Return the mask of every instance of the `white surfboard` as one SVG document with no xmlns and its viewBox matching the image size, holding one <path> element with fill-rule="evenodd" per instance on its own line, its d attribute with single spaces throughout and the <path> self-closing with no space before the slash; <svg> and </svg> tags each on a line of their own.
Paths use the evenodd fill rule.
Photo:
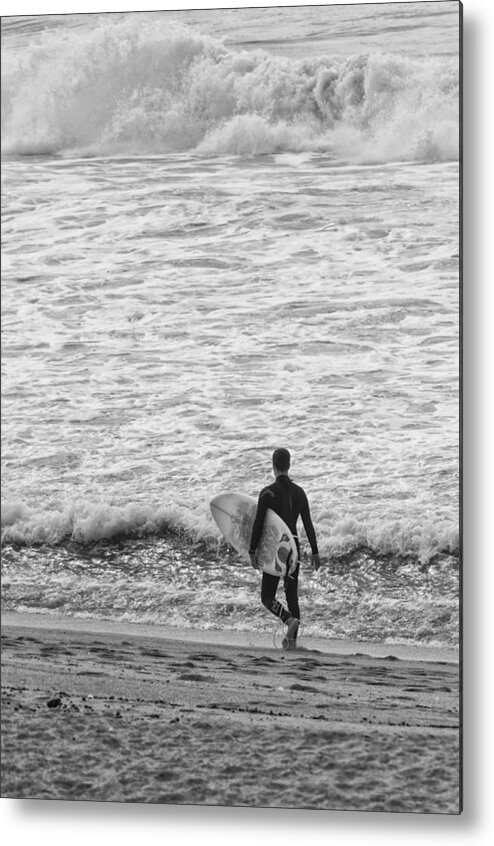
<svg viewBox="0 0 494 846">
<path fill-rule="evenodd" d="M 257 508 L 257 500 L 250 496 L 236 493 L 224 493 L 213 498 L 210 503 L 212 516 L 226 539 L 246 561 L 249 561 L 249 549 L 252 530 Z M 289 573 L 294 572 L 298 559 L 298 551 L 293 535 L 284 521 L 273 510 L 268 508 L 266 514 L 260 542 L 257 551 L 257 559 L 262 570 L 276 576 L 283 577 L 287 571 L 287 564 Z"/>
</svg>

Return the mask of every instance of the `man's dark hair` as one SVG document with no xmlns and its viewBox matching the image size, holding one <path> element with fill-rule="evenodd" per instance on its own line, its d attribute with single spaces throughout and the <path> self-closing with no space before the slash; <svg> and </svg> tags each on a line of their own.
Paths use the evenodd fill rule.
<svg viewBox="0 0 494 846">
<path fill-rule="evenodd" d="M 286 449 L 280 448 L 275 450 L 272 457 L 273 465 L 279 472 L 285 473 L 289 470 L 291 461 L 290 452 Z"/>
</svg>

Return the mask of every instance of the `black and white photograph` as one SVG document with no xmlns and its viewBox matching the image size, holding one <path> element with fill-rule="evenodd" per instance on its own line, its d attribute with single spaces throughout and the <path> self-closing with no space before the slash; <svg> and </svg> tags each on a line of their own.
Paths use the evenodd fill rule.
<svg viewBox="0 0 494 846">
<path fill-rule="evenodd" d="M 462 218 L 462 4 L 453 0 L 411 2 L 178 9 L 84 12 L 4 15 L 1 22 L 2 262 L 2 780 L 1 799 L 434 815 L 462 814 L 462 516 L 461 512 Z"/>
</svg>

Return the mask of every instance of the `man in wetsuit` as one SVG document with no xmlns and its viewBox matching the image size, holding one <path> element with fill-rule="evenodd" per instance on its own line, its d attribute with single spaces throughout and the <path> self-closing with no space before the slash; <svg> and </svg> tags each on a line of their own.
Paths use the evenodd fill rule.
<svg viewBox="0 0 494 846">
<path fill-rule="evenodd" d="M 315 533 L 311 518 L 307 497 L 303 489 L 292 481 L 288 475 L 291 458 L 289 451 L 285 449 L 277 449 L 272 455 L 275 482 L 262 490 L 259 497 L 256 515 L 252 531 L 249 553 L 252 566 L 258 570 L 256 551 L 260 541 L 267 508 L 270 508 L 282 518 L 292 531 L 300 557 L 300 546 L 297 534 L 297 519 L 301 516 L 312 552 L 312 562 L 316 571 L 320 566 L 320 561 Z M 300 611 L 298 601 L 298 579 L 300 563 L 300 559 L 293 574 L 284 576 L 284 587 L 288 610 L 275 598 L 280 578 L 264 572 L 262 576 L 261 599 L 264 606 L 287 625 L 287 631 L 283 646 L 291 649 L 295 648 L 300 619 Z"/>
</svg>

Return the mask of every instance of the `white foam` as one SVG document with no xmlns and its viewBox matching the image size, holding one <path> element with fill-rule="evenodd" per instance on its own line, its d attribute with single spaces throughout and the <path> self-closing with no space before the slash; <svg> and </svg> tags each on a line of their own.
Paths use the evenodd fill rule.
<svg viewBox="0 0 494 846">
<path fill-rule="evenodd" d="M 4 41 L 2 77 L 2 149 L 5 154 L 42 154 L 83 150 L 94 155 L 163 153 L 190 150 L 206 155 L 228 154 L 253 156 L 281 152 L 324 151 L 359 162 L 383 162 L 400 160 L 443 161 L 458 158 L 458 77 L 453 63 L 436 59 L 419 60 L 377 53 L 336 61 L 330 56 L 299 60 L 258 51 L 249 53 L 227 49 L 222 41 L 151 15 L 103 19 L 99 25 L 47 31 L 18 53 Z"/>
<path fill-rule="evenodd" d="M 2 542 L 25 544 L 56 544 L 68 539 L 83 543 L 89 543 L 120 538 L 158 535 L 166 530 L 185 532 L 189 538 L 215 544 L 221 537 L 206 508 L 204 512 L 191 510 L 183 505 L 168 507 L 129 503 L 120 507 L 101 502 L 78 501 L 69 503 L 61 510 L 37 510 L 18 503 L 2 502 Z M 413 556 L 424 563 L 438 553 L 447 551 L 457 554 L 459 546 L 458 530 L 453 521 L 448 519 L 438 520 L 385 520 L 381 516 L 373 523 L 350 517 L 329 521 L 319 512 L 318 530 L 320 551 L 325 556 L 337 557 L 367 546 L 379 555 Z"/>
</svg>

